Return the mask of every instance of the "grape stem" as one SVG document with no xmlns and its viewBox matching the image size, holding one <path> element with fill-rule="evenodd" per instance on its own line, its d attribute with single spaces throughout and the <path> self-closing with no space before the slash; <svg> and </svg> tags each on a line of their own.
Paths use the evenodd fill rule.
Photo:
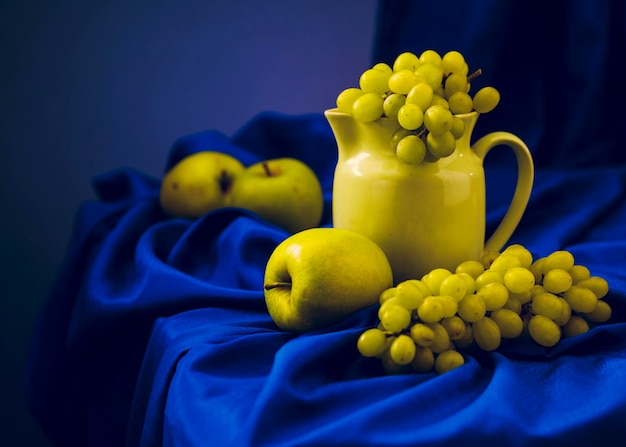
<svg viewBox="0 0 626 447">
<path fill-rule="evenodd" d="M 477 69 L 476 71 L 471 74 L 467 77 L 467 81 L 470 82 L 482 74 L 482 69 Z"/>
</svg>

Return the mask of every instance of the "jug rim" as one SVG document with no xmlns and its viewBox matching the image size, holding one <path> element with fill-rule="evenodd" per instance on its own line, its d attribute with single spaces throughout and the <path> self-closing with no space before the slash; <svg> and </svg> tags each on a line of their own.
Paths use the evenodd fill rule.
<svg viewBox="0 0 626 447">
<path fill-rule="evenodd" d="M 352 115 L 341 111 L 337 107 L 324 110 L 324 115 L 335 115 L 348 116 L 352 116 Z M 479 112 L 475 111 L 461 114 L 456 114 L 453 116 L 461 118 L 461 119 L 479 115 Z M 373 121 L 377 121 L 381 120 L 385 121 L 394 120 L 396 119 L 385 116 L 381 116 L 381 117 Z"/>
</svg>

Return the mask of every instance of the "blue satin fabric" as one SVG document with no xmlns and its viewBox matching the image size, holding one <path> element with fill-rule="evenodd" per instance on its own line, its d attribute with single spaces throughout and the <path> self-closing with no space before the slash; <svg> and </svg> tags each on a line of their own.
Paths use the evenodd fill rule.
<svg viewBox="0 0 626 447">
<path fill-rule="evenodd" d="M 194 221 L 167 218 L 158 207 L 158 180 L 126 168 L 103 175 L 94 182 L 100 199 L 79 208 L 66 260 L 38 322 L 28 375 L 31 408 L 47 433 L 61 445 L 91 446 L 138 445 L 198 446 L 213 445 L 442 445 L 552 445 L 615 444 L 615 435 L 623 435 L 626 416 L 626 192 L 626 166 L 569 170 L 539 169 L 529 207 L 510 243 L 523 243 L 538 257 L 560 248 L 570 249 L 578 261 L 609 281 L 612 290 L 605 299 L 615 308 L 612 321 L 576 338 L 564 339 L 555 349 L 543 349 L 527 341 L 511 341 L 494 353 L 471 352 L 465 366 L 439 377 L 434 373 L 386 377 L 377 361 L 361 358 L 354 347 L 359 333 L 375 324 L 376 308 L 367 308 L 331 327 L 298 337 L 276 329 L 265 308 L 262 289 L 264 265 L 273 248 L 289 234 L 245 211 L 225 208 Z M 212 131 L 183 138 L 172 148 L 172 163 L 183 155 L 216 147 L 251 161 L 300 151 L 322 179 L 327 200 L 324 224 L 328 227 L 332 172 L 336 159 L 336 145 L 322 114 L 297 117 L 268 113 L 255 118 L 230 140 Z M 492 231 L 504 214 L 515 179 L 507 163 L 488 164 L 488 231 Z"/>
</svg>

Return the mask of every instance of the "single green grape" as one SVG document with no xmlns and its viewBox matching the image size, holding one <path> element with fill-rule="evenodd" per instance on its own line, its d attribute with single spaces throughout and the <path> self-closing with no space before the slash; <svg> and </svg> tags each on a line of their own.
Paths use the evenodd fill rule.
<svg viewBox="0 0 626 447">
<path fill-rule="evenodd" d="M 427 150 L 425 144 L 421 138 L 415 135 L 408 135 L 399 142 L 396 149 L 396 153 L 398 158 L 405 163 L 412 165 L 418 165 L 424 160 Z"/>
<path fill-rule="evenodd" d="M 456 274 L 451 274 L 444 278 L 440 285 L 439 290 L 439 294 L 453 297 L 457 302 L 464 298 L 468 291 L 468 282 L 463 276 Z"/>
<path fill-rule="evenodd" d="M 380 321 L 383 313 L 390 307 L 394 306 L 398 306 L 403 307 L 394 296 L 385 299 L 384 302 L 380 303 L 377 314 Z M 380 295 L 379 297 L 379 303 L 380 301 Z"/>
<path fill-rule="evenodd" d="M 383 99 L 381 95 L 374 93 L 365 93 L 354 100 L 352 108 L 352 115 L 356 120 L 364 123 L 374 121 L 382 116 L 383 112 Z"/>
<path fill-rule="evenodd" d="M 542 273 L 545 274 L 549 271 L 555 269 L 561 269 L 567 271 L 573 267 L 575 261 L 573 256 L 571 252 L 564 250 L 559 250 L 553 252 L 546 256 L 544 261 L 542 265 Z"/>
<path fill-rule="evenodd" d="M 464 56 L 460 52 L 455 50 L 451 50 L 444 54 L 442 58 L 442 69 L 445 74 L 458 73 L 466 77 L 467 75 L 467 67 Z"/>
<path fill-rule="evenodd" d="M 431 292 L 432 295 L 436 295 L 440 294 L 440 288 L 442 281 L 453 273 L 445 268 L 435 268 L 429 272 L 424 275 L 421 280 L 428 288 Z"/>
<path fill-rule="evenodd" d="M 408 365 L 402 365 L 395 362 L 391 356 L 391 349 L 387 349 L 380 357 L 382 366 L 384 371 L 389 375 L 398 375 L 407 373 L 412 368 Z"/>
<path fill-rule="evenodd" d="M 433 330 L 427 325 L 423 323 L 416 323 L 411 326 L 410 331 L 410 336 L 418 346 L 427 347 L 433 344 L 435 338 L 435 334 Z"/>
<path fill-rule="evenodd" d="M 611 317 L 612 313 L 612 309 L 609 304 L 602 300 L 598 300 L 594 309 L 590 312 L 583 314 L 585 318 L 590 321 L 600 323 L 608 321 Z"/>
<path fill-rule="evenodd" d="M 392 134 L 390 142 L 391 146 L 391 147 L 395 152 L 397 149 L 397 147 L 400 141 L 407 136 L 412 135 L 414 135 L 414 132 L 400 127 Z"/>
<path fill-rule="evenodd" d="M 566 337 L 571 337 L 585 333 L 589 331 L 590 329 L 589 323 L 582 317 L 577 315 L 572 315 L 569 321 L 562 327 L 563 333 Z"/>
<path fill-rule="evenodd" d="M 503 279 L 505 285 L 510 292 L 517 293 L 521 293 L 528 292 L 535 284 L 535 278 L 532 272 L 526 268 L 522 267 L 513 267 L 505 272 Z"/>
<path fill-rule="evenodd" d="M 395 298 L 397 288 L 395 287 L 391 287 L 387 289 L 380 293 L 379 298 L 379 304 L 381 305 L 391 298 Z"/>
<path fill-rule="evenodd" d="M 465 132 L 465 125 L 464 121 L 460 118 L 454 115 L 453 119 L 453 123 L 451 128 L 450 131 L 456 140 L 457 140 L 463 136 Z"/>
<path fill-rule="evenodd" d="M 388 89 L 388 80 L 391 74 L 382 70 L 372 68 L 364 71 L 361 75 L 359 81 L 359 85 L 362 91 L 366 93 L 375 93 L 381 95 L 385 94 Z"/>
<path fill-rule="evenodd" d="M 474 109 L 480 113 L 487 113 L 493 110 L 498 104 L 500 100 L 500 94 L 498 90 L 493 87 L 483 87 L 482 89 L 478 90 L 475 94 L 473 98 Z"/>
<path fill-rule="evenodd" d="M 402 70 L 409 70 L 413 72 L 418 69 L 419 63 L 419 59 L 417 55 L 411 52 L 404 52 L 397 56 L 393 64 L 392 68 L 394 72 L 398 72 Z"/>
<path fill-rule="evenodd" d="M 414 104 L 420 107 L 422 111 L 426 110 L 432 101 L 433 97 L 433 91 L 432 87 L 428 84 L 424 82 L 420 82 L 410 89 L 406 96 L 406 104 Z"/>
<path fill-rule="evenodd" d="M 528 268 L 532 265 L 533 261 L 533 256 L 531 252 L 521 244 L 512 244 L 505 248 L 502 254 L 509 254 L 515 256 L 519 259 L 520 263 L 520 267 Z"/>
<path fill-rule="evenodd" d="M 570 320 L 572 313 L 571 307 L 567 301 L 563 297 L 558 296 L 558 300 L 562 303 L 562 310 L 561 314 L 554 319 L 553 320 L 557 325 L 562 326 L 566 324 Z"/>
<path fill-rule="evenodd" d="M 413 359 L 415 355 L 416 346 L 412 338 L 405 334 L 401 334 L 394 340 L 389 349 L 390 357 L 396 364 L 401 365 L 406 365 L 410 363 Z"/>
<path fill-rule="evenodd" d="M 458 304 L 458 308 L 457 313 L 464 321 L 472 323 L 477 321 L 484 317 L 486 313 L 486 308 L 485 304 L 483 300 L 479 295 L 473 294 L 467 294 Z"/>
<path fill-rule="evenodd" d="M 385 329 L 394 333 L 399 332 L 408 326 L 409 326 L 411 319 L 411 314 L 407 309 L 399 305 L 389 305 L 391 306 L 386 306 L 380 317 L 381 322 Z"/>
<path fill-rule="evenodd" d="M 417 310 L 418 315 L 421 321 L 428 323 L 434 323 L 439 321 L 443 318 L 444 314 L 444 306 L 442 302 L 433 296 L 430 296 L 425 298 Z"/>
<path fill-rule="evenodd" d="M 419 83 L 420 79 L 414 71 L 404 69 L 399 71 L 395 71 L 389 78 L 388 83 L 388 87 L 391 92 L 397 93 L 405 95 L 416 85 Z"/>
<path fill-rule="evenodd" d="M 391 75 L 393 71 L 391 67 L 387 64 L 383 62 L 379 62 L 381 63 L 377 63 L 371 68 L 375 69 L 380 70 L 388 74 L 389 75 Z"/>
<path fill-rule="evenodd" d="M 573 265 L 568 271 L 568 272 L 572 278 L 572 284 L 575 285 L 582 281 L 591 278 L 590 270 L 586 266 L 582 265 Z"/>
<path fill-rule="evenodd" d="M 485 270 L 484 266 L 481 262 L 474 260 L 470 260 L 463 262 L 456 267 L 455 273 L 467 273 L 476 280 Z"/>
<path fill-rule="evenodd" d="M 490 270 L 486 270 L 476 278 L 476 290 L 479 290 L 485 286 L 492 283 L 497 283 L 504 284 L 504 280 L 502 274 L 498 272 Z"/>
<path fill-rule="evenodd" d="M 441 68 L 435 65 L 428 63 L 426 63 L 419 66 L 415 72 L 416 76 L 422 79 L 435 90 L 442 84 L 443 76 L 443 72 Z"/>
<path fill-rule="evenodd" d="M 602 299 L 604 297 L 608 294 L 609 288 L 608 282 L 604 278 L 597 276 L 591 276 L 590 278 L 580 281 L 577 285 L 584 287 L 592 291 L 598 299 Z"/>
<path fill-rule="evenodd" d="M 444 91 L 447 98 L 449 99 L 454 93 L 459 92 L 465 93 L 467 88 L 468 81 L 466 76 L 460 73 L 453 73 L 445 77 L 444 86 Z"/>
<path fill-rule="evenodd" d="M 453 341 L 455 347 L 459 349 L 463 349 L 469 347 L 474 341 L 473 335 L 473 331 L 471 323 L 465 322 L 465 329 L 462 337 L 458 339 Z"/>
<path fill-rule="evenodd" d="M 337 108 L 342 112 L 348 114 L 352 114 L 353 106 L 356 99 L 363 95 L 364 92 L 358 88 L 348 88 L 344 90 L 337 96 L 336 101 Z"/>
<path fill-rule="evenodd" d="M 439 135 L 429 132 L 426 137 L 426 145 L 430 153 L 439 158 L 443 158 L 452 155 L 456 147 L 456 140 L 450 131 L 444 133 Z"/>
<path fill-rule="evenodd" d="M 378 356 L 384 352 L 387 348 L 387 336 L 382 330 L 375 328 L 371 328 L 362 333 L 359 337 L 357 343 L 358 350 L 364 357 L 373 357 Z"/>
<path fill-rule="evenodd" d="M 406 280 L 412 283 L 426 296 L 432 295 L 432 291 L 431 290 L 425 282 L 419 279 L 409 279 L 411 280 Z"/>
<path fill-rule="evenodd" d="M 450 345 L 450 339 L 447 331 L 441 323 L 437 322 L 435 323 L 425 323 L 434 331 L 434 338 L 433 343 L 428 348 L 434 353 L 439 353 L 449 349 Z"/>
<path fill-rule="evenodd" d="M 536 342 L 542 346 L 547 347 L 553 347 L 558 343 L 561 337 L 561 328 L 553 321 L 549 318 L 543 315 L 535 315 L 530 318 L 527 326 L 530 337 Z"/>
<path fill-rule="evenodd" d="M 496 322 L 488 316 L 485 316 L 472 324 L 475 343 L 484 351 L 494 351 L 500 346 L 502 337 L 501 334 L 500 329 Z"/>
<path fill-rule="evenodd" d="M 449 132 L 452 126 L 453 118 L 452 112 L 448 109 L 441 105 L 432 105 L 425 110 L 423 119 L 424 125 L 429 132 L 436 135 L 441 135 Z"/>
<path fill-rule="evenodd" d="M 448 97 L 449 109 L 454 114 L 464 114 L 469 113 L 473 111 L 473 101 L 471 97 L 468 93 L 464 92 L 457 91 Z"/>
<path fill-rule="evenodd" d="M 543 287 L 548 291 L 552 293 L 560 293 L 564 292 L 569 289 L 572 285 L 572 278 L 570 274 L 565 270 L 558 268 L 547 271 L 544 275 L 542 283 Z"/>
<path fill-rule="evenodd" d="M 548 292 L 542 293 L 535 296 L 532 300 L 531 306 L 533 313 L 544 316 L 552 320 L 555 320 L 559 318 L 565 310 L 562 302 L 559 296 Z"/>
<path fill-rule="evenodd" d="M 464 75 L 468 75 L 469 73 L 469 67 L 467 63 L 465 63 L 460 72 L 466 74 Z M 468 83 L 468 87 L 469 89 L 469 85 Z"/>
<path fill-rule="evenodd" d="M 483 301 L 487 311 L 492 311 L 503 307 L 506 303 L 509 297 L 509 292 L 505 285 L 500 283 L 494 282 L 481 287 L 476 293 Z"/>
<path fill-rule="evenodd" d="M 423 124 L 424 120 L 424 114 L 418 105 L 414 104 L 403 104 L 398 111 L 397 119 L 399 124 L 404 128 L 408 130 L 416 130 Z"/>
<path fill-rule="evenodd" d="M 457 315 L 454 315 L 450 317 L 445 317 L 440 321 L 441 325 L 445 328 L 448 333 L 450 340 L 454 341 L 461 339 L 465 335 L 466 325 L 464 321 Z"/>
<path fill-rule="evenodd" d="M 385 116 L 393 118 L 397 117 L 399 111 L 401 107 L 405 104 L 406 98 L 405 96 L 397 93 L 392 93 L 385 98 L 383 102 L 383 111 Z"/>
<path fill-rule="evenodd" d="M 438 295 L 433 298 L 441 302 L 443 310 L 443 318 L 452 317 L 457 313 L 458 307 L 458 303 L 457 299 L 451 296 L 447 295 Z"/>
<path fill-rule="evenodd" d="M 489 269 L 491 265 L 496 258 L 500 256 L 500 252 L 499 252 L 495 250 L 484 251 L 483 253 L 480 260 L 483 265 L 485 269 Z"/>
<path fill-rule="evenodd" d="M 444 108 L 445 109 L 449 110 L 449 104 L 447 100 L 445 97 L 435 91 L 433 94 L 433 97 L 430 104 L 423 110 L 426 110 L 431 107 L 436 106 L 440 106 Z"/>
<path fill-rule="evenodd" d="M 419 59 L 420 65 L 429 64 L 433 65 L 440 68 L 442 62 L 442 58 L 440 54 L 436 51 L 431 49 L 427 49 L 420 54 Z"/>
<path fill-rule="evenodd" d="M 543 266 L 545 262 L 546 258 L 545 257 L 541 257 L 533 261 L 533 262 L 529 268 L 529 269 L 533 274 L 535 276 L 535 280 L 536 284 L 541 284 L 541 283 L 543 279 Z"/>
<path fill-rule="evenodd" d="M 427 347 L 417 346 L 414 358 L 411 363 L 411 367 L 417 372 L 427 372 L 433 369 L 435 361 L 434 355 L 431 349 Z"/>
<path fill-rule="evenodd" d="M 519 315 L 521 315 L 522 311 L 522 305 L 521 301 L 517 298 L 510 295 L 509 298 L 505 304 L 502 308 L 502 309 L 506 309 L 511 310 L 518 314 Z"/>
<path fill-rule="evenodd" d="M 437 355 L 435 362 L 435 371 L 439 374 L 443 374 L 461 366 L 465 363 L 463 356 L 458 352 L 454 350 L 447 350 Z"/>
<path fill-rule="evenodd" d="M 454 274 L 458 275 L 466 281 L 466 294 L 475 293 L 476 289 L 476 283 L 474 278 L 469 274 L 465 272 L 460 272 L 462 273 L 456 273 Z"/>
<path fill-rule="evenodd" d="M 503 275 L 507 272 L 506 271 L 515 267 L 520 267 L 521 263 L 520 259 L 516 256 L 512 254 L 508 253 L 502 253 L 495 259 L 494 259 L 489 268 L 490 272 L 491 271 L 497 272 Z"/>
<path fill-rule="evenodd" d="M 495 321 L 499 328 L 500 329 L 501 337 L 510 339 L 519 337 L 523 330 L 523 321 L 518 312 L 503 307 L 495 310 L 490 314 L 490 318 Z"/>
<path fill-rule="evenodd" d="M 406 280 L 399 283 L 395 288 L 395 296 L 399 304 L 409 310 L 413 310 L 419 307 L 426 296 L 430 296 L 430 291 L 428 291 L 426 286 L 422 284 L 420 280 Z"/>
</svg>

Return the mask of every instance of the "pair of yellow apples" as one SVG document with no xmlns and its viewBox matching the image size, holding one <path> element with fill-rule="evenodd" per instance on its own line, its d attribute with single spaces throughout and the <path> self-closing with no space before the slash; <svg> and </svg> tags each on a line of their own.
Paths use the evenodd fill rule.
<svg viewBox="0 0 626 447">
<path fill-rule="evenodd" d="M 160 204 L 165 212 L 176 217 L 197 218 L 209 212 L 226 207 L 234 207 L 243 208 L 253 212 L 263 219 L 292 233 L 319 225 L 323 214 L 324 202 L 322 187 L 314 171 L 302 161 L 292 158 L 278 158 L 259 162 L 246 167 L 236 158 L 228 154 L 216 151 L 201 151 L 185 157 L 163 175 L 159 196 Z"/>
</svg>

